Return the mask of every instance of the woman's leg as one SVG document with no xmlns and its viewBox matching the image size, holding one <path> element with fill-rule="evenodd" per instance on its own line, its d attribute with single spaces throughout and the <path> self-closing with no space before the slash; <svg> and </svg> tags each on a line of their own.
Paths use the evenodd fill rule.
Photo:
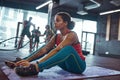
<svg viewBox="0 0 120 80">
<path fill-rule="evenodd" d="M 81 73 L 85 70 L 86 66 L 86 65 L 85 61 L 81 60 L 80 59 L 78 63 L 77 60 L 75 57 L 75 55 L 71 55 L 66 61 L 58 65 L 61 67 L 61 68 L 69 72 L 76 73 L 80 74 Z"/>
<path fill-rule="evenodd" d="M 86 66 L 86 65 L 85 61 L 81 59 L 75 49 L 71 46 L 66 46 L 53 56 L 47 60 L 43 62 L 38 64 L 38 66 L 41 72 L 42 71 L 45 69 L 51 68 L 53 66 L 58 65 L 65 70 L 70 72 L 77 73 L 81 73 L 85 70 Z"/>
<path fill-rule="evenodd" d="M 26 57 L 21 59 L 22 58 L 16 58 L 16 60 L 12 61 L 5 61 L 5 63 L 8 67 L 12 68 L 16 67 L 15 63 L 22 60 L 26 60 L 37 54 L 38 54 L 40 53 L 36 53 L 43 47 L 45 46 L 43 46 L 41 47 L 36 51 L 35 51 Z M 33 59 L 33 60 L 31 61 L 36 60 L 44 56 L 45 54 L 44 55 L 40 55 L 39 57 Z"/>
</svg>

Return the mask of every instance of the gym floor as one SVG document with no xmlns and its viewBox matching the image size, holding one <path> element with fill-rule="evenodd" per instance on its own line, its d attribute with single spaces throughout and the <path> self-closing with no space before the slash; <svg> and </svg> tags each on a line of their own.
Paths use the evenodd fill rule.
<svg viewBox="0 0 120 80">
<path fill-rule="evenodd" d="M 116 70 L 120 71 L 120 59 L 113 58 L 107 57 L 103 57 L 91 55 L 87 55 L 86 58 L 87 66 L 97 66 L 107 68 Z M 6 60 L 13 60 L 17 57 L 21 57 L 21 58 L 26 56 L 30 54 L 28 51 L 29 50 L 22 49 L 18 51 L 14 50 L 15 51 L 0 51 L 0 68 L 5 65 L 4 62 Z M 76 80 L 120 80 L 120 75 L 115 75 L 117 76 L 113 76 L 101 77 L 96 78 L 84 79 L 73 79 Z M 0 70 L 0 80 L 8 80 L 7 76 Z"/>
</svg>

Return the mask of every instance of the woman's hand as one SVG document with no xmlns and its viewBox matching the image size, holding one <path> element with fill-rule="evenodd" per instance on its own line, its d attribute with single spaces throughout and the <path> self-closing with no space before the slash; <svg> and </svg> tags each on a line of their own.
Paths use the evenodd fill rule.
<svg viewBox="0 0 120 80">
<path fill-rule="evenodd" d="M 18 62 L 14 64 L 17 66 L 26 66 L 26 67 L 30 66 L 30 62 L 29 62 L 26 60 L 20 60 L 22 61 L 18 61 Z"/>
</svg>

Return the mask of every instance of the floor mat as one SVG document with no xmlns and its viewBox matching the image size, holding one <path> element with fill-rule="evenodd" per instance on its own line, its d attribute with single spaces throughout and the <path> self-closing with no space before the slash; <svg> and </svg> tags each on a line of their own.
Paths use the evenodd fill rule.
<svg viewBox="0 0 120 80">
<path fill-rule="evenodd" d="M 116 75 L 120 74 L 120 71 L 113 70 L 101 67 L 95 66 L 87 67 L 84 73 L 82 74 L 73 74 L 65 71 L 60 68 L 61 67 L 56 66 L 49 69 L 45 70 L 44 71 L 39 73 L 39 74 L 35 76 L 25 77 L 21 77 L 16 74 L 13 69 L 11 69 L 6 66 L 5 66 L 3 67 L 2 68 L 3 72 L 7 75 L 10 80 L 57 80 L 72 79 L 84 79 L 89 78 L 100 77 L 105 76 Z"/>
</svg>

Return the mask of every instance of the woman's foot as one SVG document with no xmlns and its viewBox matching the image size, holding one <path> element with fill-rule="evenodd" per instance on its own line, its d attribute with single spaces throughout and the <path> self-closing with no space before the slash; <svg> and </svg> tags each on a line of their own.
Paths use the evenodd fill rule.
<svg viewBox="0 0 120 80">
<path fill-rule="evenodd" d="M 26 67 L 28 66 L 20 66 L 15 68 L 16 75 L 17 74 L 20 76 L 28 76 L 37 75 L 39 71 L 38 72 L 37 68 L 35 64 L 30 64 L 30 66 Z"/>
<path fill-rule="evenodd" d="M 5 63 L 8 67 L 12 69 L 16 67 L 15 63 L 23 59 L 19 58 L 16 58 L 16 60 L 14 61 L 5 61 Z"/>
</svg>

